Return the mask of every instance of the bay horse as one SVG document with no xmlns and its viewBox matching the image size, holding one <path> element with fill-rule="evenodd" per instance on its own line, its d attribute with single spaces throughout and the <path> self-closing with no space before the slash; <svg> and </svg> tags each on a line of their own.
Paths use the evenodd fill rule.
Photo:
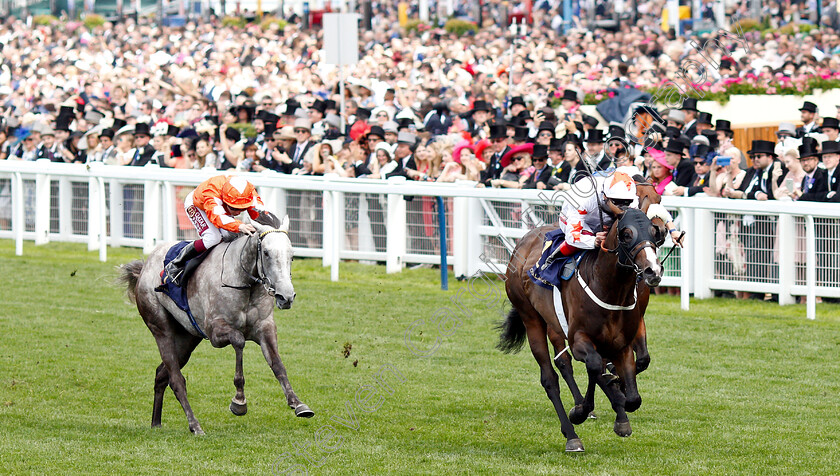
<svg viewBox="0 0 840 476">
<path fill-rule="evenodd" d="M 292 246 L 288 235 L 289 221 L 287 216 L 281 221 L 271 214 L 263 212 L 253 223 L 258 232 L 251 236 L 224 233 L 226 241 L 213 248 L 186 284 L 189 303 L 196 325 L 192 325 L 186 313 L 177 307 L 171 298 L 155 289 L 160 283 L 164 257 L 172 243 L 162 244 L 155 248 L 146 261 L 137 260 L 120 267 L 120 279 L 126 285 L 128 298 L 136 304 L 139 312 L 156 341 L 162 360 L 155 373 L 152 427 L 160 427 L 163 398 L 167 385 L 171 388 L 186 414 L 190 431 L 199 436 L 204 433 L 187 400 L 185 380 L 181 372 L 204 334 L 213 346 L 219 348 L 230 345 L 234 348 L 236 360 L 234 382 L 236 392 L 230 406 L 231 413 L 240 416 L 248 412 L 244 393 L 243 350 L 247 339 L 257 343 L 284 392 L 289 407 L 300 417 L 311 417 L 315 413 L 297 397 L 289 382 L 285 368 L 278 353 L 276 328 L 273 316 L 274 305 L 281 309 L 290 309 L 296 295 L 291 279 Z"/>
<path fill-rule="evenodd" d="M 636 384 L 636 375 L 647 367 L 648 360 L 643 317 L 648 303 L 650 288 L 658 285 L 663 274 L 655 250 L 664 240 L 664 227 L 654 224 L 644 211 L 632 208 L 623 212 L 610 204 L 611 211 L 618 219 L 613 222 L 600 249 L 585 253 L 578 266 L 575 278 L 563 282 L 561 288 L 562 306 L 568 321 L 568 337 L 563 331 L 554 309 L 553 291 L 534 284 L 528 276 L 528 270 L 541 258 L 544 234 L 556 227 L 548 226 L 532 229 L 517 243 L 506 271 L 506 292 L 513 306 L 507 318 L 499 327 L 501 333 L 498 348 L 506 353 L 519 351 L 527 336 L 532 353 L 540 368 L 541 382 L 561 422 L 561 430 L 566 439 L 566 452 L 579 452 L 585 450 L 573 426 L 583 423 L 594 408 L 594 391 L 596 383 L 603 389 L 616 413 L 614 431 L 620 436 L 630 436 L 631 429 L 627 413 L 639 408 L 641 400 Z M 574 358 L 585 363 L 589 379 L 585 396 L 581 395 L 574 380 L 570 358 L 565 354 L 567 349 Z M 552 367 L 554 360 L 575 399 L 575 406 L 567 416 L 560 397 L 558 376 Z M 605 372 L 607 362 L 614 364 L 618 379 Z M 547 340 L 551 342 L 555 359 L 549 352 Z M 634 349 L 640 359 L 634 360 Z M 568 348 L 563 345 L 568 339 Z"/>
</svg>

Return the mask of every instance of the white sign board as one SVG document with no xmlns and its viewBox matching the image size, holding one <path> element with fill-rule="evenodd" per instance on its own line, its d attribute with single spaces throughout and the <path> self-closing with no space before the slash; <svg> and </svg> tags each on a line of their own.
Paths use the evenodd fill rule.
<svg viewBox="0 0 840 476">
<path fill-rule="evenodd" d="M 356 64 L 359 60 L 358 53 L 358 25 L 359 15 L 348 13 L 324 13 L 323 20 L 325 62 L 329 64 L 342 65 Z"/>
</svg>

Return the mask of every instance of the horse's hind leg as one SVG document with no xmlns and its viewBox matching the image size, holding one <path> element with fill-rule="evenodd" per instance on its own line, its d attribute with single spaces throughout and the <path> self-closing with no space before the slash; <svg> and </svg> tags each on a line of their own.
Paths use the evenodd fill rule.
<svg viewBox="0 0 840 476">
<path fill-rule="evenodd" d="M 287 373 L 277 350 L 276 328 L 273 322 L 269 321 L 264 323 L 260 331 L 259 342 L 265 358 L 274 373 L 282 388 L 287 399 L 287 404 L 295 411 L 295 415 L 299 417 L 310 417 L 314 416 L 314 412 L 305 404 L 300 401 L 292 388 L 287 376 Z"/>
<path fill-rule="evenodd" d="M 540 368 L 540 381 L 545 390 L 548 397 L 554 406 L 561 423 L 561 431 L 567 440 L 565 449 L 569 452 L 582 452 L 584 448 L 571 422 L 567 416 L 560 397 L 558 376 L 552 366 L 547 341 L 547 332 L 546 323 L 540 318 L 523 316 L 523 321 L 526 326 L 527 335 L 532 353 Z"/>
<path fill-rule="evenodd" d="M 575 406 L 583 405 L 583 397 L 574 378 L 572 364 L 572 360 L 568 352 L 565 348 L 565 337 L 548 328 L 548 337 L 552 344 L 555 354 L 554 361 L 561 375 L 569 388 L 574 400 Z"/>
<path fill-rule="evenodd" d="M 161 362 L 156 371 L 154 389 L 154 399 L 152 421 L 151 427 L 157 427 L 161 426 L 161 422 L 162 406 L 165 390 L 169 383 L 169 374 L 165 365 Z M 187 363 L 195 347 L 201 342 L 201 338 L 185 333 L 185 335 L 174 337 L 178 351 L 178 359 L 180 368 L 183 368 Z"/>
</svg>

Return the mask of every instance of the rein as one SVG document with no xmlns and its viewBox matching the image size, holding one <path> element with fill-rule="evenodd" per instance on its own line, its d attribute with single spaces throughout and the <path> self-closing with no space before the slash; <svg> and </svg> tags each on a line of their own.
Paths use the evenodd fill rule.
<svg viewBox="0 0 840 476">
<path fill-rule="evenodd" d="M 229 245 L 225 250 L 222 261 L 222 287 L 244 290 L 249 289 L 255 284 L 261 284 L 270 295 L 275 295 L 275 289 L 270 279 L 265 273 L 265 266 L 262 251 L 262 241 L 264 237 L 271 233 L 284 233 L 288 235 L 287 231 L 278 229 L 270 229 L 257 235 L 257 276 L 252 275 L 250 271 L 244 267 L 242 257 L 246 248 L 241 249 L 238 263 L 241 269 L 251 281 L 249 285 L 238 286 L 225 284 L 223 279 L 225 256 L 230 247 Z M 249 236 L 248 240 L 252 239 Z"/>
</svg>

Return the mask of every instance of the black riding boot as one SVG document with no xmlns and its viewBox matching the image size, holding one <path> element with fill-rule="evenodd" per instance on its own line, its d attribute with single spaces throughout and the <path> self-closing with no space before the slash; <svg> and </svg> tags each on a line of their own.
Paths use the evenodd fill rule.
<svg viewBox="0 0 840 476">
<path fill-rule="evenodd" d="M 175 258 L 165 266 L 165 273 L 172 283 L 180 287 L 185 265 L 188 260 L 197 256 L 201 253 L 195 249 L 194 241 L 183 247 Z"/>
</svg>

